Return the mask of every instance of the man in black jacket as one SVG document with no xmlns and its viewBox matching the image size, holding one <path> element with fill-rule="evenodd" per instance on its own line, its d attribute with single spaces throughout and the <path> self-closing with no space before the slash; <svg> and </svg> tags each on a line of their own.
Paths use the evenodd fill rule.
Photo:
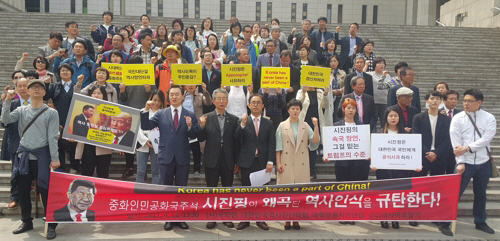
<svg viewBox="0 0 500 241">
<path fill-rule="evenodd" d="M 439 108 L 439 113 L 446 115 L 450 120 L 451 121 L 454 116 L 463 111 L 456 108 L 458 101 L 459 97 L 459 93 L 457 91 L 453 90 L 448 90 L 443 96 L 444 107 L 440 109 Z M 447 159 L 446 170 L 446 174 L 453 174 L 455 173 L 455 169 L 456 163 L 455 159 L 452 155 L 452 157 Z"/>
<path fill-rule="evenodd" d="M 359 118 L 358 120 L 362 123 L 371 125 L 370 126 L 371 133 L 375 131 L 377 120 L 377 114 L 375 110 L 375 104 L 373 96 L 364 93 L 365 87 L 365 82 L 363 77 L 359 76 L 354 76 L 356 77 L 352 78 L 349 85 L 353 88 L 353 92 L 345 95 L 341 98 L 340 102 L 343 103 L 346 98 L 350 98 L 355 100 L 358 106 L 355 118 Z M 337 113 L 338 117 L 342 119 L 343 117 L 342 108 L 342 104 L 340 104 Z"/>
<path fill-rule="evenodd" d="M 223 187 L 231 187 L 233 183 L 233 172 L 237 172 L 239 168 L 235 165 L 236 153 L 236 142 L 234 136 L 238 123 L 238 117 L 228 113 L 225 109 L 228 102 L 228 94 L 226 90 L 222 89 L 216 89 L 213 94 L 213 100 L 215 104 L 216 110 L 211 112 L 204 116 L 200 117 L 198 132 L 198 140 L 201 142 L 206 140 L 203 162 L 207 187 L 217 187 L 220 178 Z M 205 226 L 209 229 L 213 229 L 217 222 L 210 222 Z M 225 227 L 233 228 L 234 224 L 231 222 L 224 222 Z"/>
<path fill-rule="evenodd" d="M 339 56 L 340 58 L 340 63 L 339 68 L 343 69 L 347 73 L 353 65 L 352 60 L 351 62 L 351 57 L 356 54 L 356 50 L 361 43 L 362 39 L 356 35 L 359 29 L 359 24 L 355 23 L 351 23 L 349 30 L 349 35 L 343 37 L 339 39 L 340 26 L 336 27 L 335 40 L 337 46 L 341 46 L 341 51 Z"/>
<path fill-rule="evenodd" d="M 354 66 L 355 70 L 353 72 L 346 76 L 346 78 L 345 83 L 350 83 L 351 79 L 356 76 L 362 76 L 365 81 L 365 87 L 366 85 L 364 92 L 365 93 L 372 96 L 374 95 L 373 84 L 373 80 L 371 75 L 365 72 L 363 72 L 363 67 L 364 69 L 365 62 L 364 58 L 362 54 L 356 55 L 356 56 L 354 60 L 355 62 Z M 344 95 L 353 92 L 352 88 L 349 84 L 344 84 Z"/>
<path fill-rule="evenodd" d="M 90 123 L 89 118 L 92 118 L 94 114 L 94 107 L 90 105 L 85 105 L 82 110 L 82 114 L 75 116 L 74 120 L 73 121 L 73 134 L 76 135 L 81 136 L 86 138 L 90 127 Z"/>
<path fill-rule="evenodd" d="M 392 107 L 398 112 L 399 116 L 403 118 L 403 123 L 406 132 L 411 133 L 412 129 L 413 119 L 416 114 L 420 113 L 420 111 L 416 108 L 412 106 L 411 105 L 413 97 L 413 92 L 411 89 L 404 87 L 398 89 L 396 93 L 397 99 L 397 104 L 389 107 Z M 386 120 L 384 118 L 382 126 L 384 124 Z"/>
<path fill-rule="evenodd" d="M 288 47 L 286 43 L 280 41 L 280 33 L 281 35 L 280 27 L 278 26 L 272 26 L 270 30 L 270 34 L 272 39 L 274 42 L 276 47 L 275 50 L 276 54 L 278 54 L 278 55 L 283 51 L 288 49 Z M 263 55 L 261 54 L 267 53 L 267 48 L 264 48 L 260 54 Z M 278 65 L 276 64 L 275 64 L 273 65 Z"/>
<path fill-rule="evenodd" d="M 411 106 L 415 107 L 418 111 L 419 112 L 421 112 L 421 107 L 419 91 L 418 86 L 417 88 L 414 84 L 413 86 L 415 76 L 414 71 L 411 67 L 402 67 L 400 71 L 401 82 L 402 83 L 395 86 L 390 89 L 389 90 L 387 98 L 387 106 L 395 105 L 398 101 L 396 92 L 400 89 L 398 88 L 406 87 L 412 90 L 413 92 L 413 98 L 411 104 Z"/>
</svg>

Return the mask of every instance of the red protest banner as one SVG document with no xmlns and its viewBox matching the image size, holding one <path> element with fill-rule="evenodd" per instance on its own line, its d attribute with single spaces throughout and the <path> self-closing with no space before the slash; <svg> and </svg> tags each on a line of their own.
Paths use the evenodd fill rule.
<svg viewBox="0 0 500 241">
<path fill-rule="evenodd" d="M 459 197 L 460 174 L 399 179 L 347 182 L 315 183 L 250 187 L 213 188 L 197 187 L 179 187 L 144 184 L 80 176 L 56 172 L 52 172 L 50 178 L 49 197 L 46 218 L 47 222 L 120 222 L 163 221 L 283 221 L 291 220 L 304 221 L 346 220 L 353 221 L 371 220 L 395 221 L 456 221 Z"/>
</svg>

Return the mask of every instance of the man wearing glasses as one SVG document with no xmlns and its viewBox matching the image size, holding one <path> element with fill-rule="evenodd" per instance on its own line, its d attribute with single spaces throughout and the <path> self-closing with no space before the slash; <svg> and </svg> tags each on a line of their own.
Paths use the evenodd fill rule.
<svg viewBox="0 0 500 241">
<path fill-rule="evenodd" d="M 252 27 L 249 25 L 245 25 L 242 32 L 244 37 L 245 47 L 249 51 L 250 61 L 253 67 L 256 67 L 257 60 L 257 56 L 259 56 L 259 48 L 251 41 L 252 31 Z M 233 51 L 231 53 L 232 55 L 236 51 L 235 47 L 233 47 Z"/>
<path fill-rule="evenodd" d="M 419 114 L 421 111 L 421 107 L 419 89 L 414 85 L 413 85 L 415 77 L 414 70 L 410 67 L 403 67 L 400 71 L 401 82 L 402 83 L 395 86 L 390 89 L 389 90 L 387 98 L 387 106 L 391 106 L 396 104 L 398 103 L 398 99 L 397 98 L 396 93 L 401 87 L 405 87 L 410 88 L 413 92 L 413 98 L 411 104 L 411 106 L 417 108 Z"/>
</svg>

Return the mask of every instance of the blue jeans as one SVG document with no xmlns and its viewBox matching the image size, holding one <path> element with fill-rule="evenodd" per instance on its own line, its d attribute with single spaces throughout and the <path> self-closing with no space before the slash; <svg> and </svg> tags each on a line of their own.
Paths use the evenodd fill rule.
<svg viewBox="0 0 500 241">
<path fill-rule="evenodd" d="M 492 171 L 491 164 L 488 160 L 487 162 L 479 165 L 465 164 L 465 170 L 462 175 L 460 193 L 460 197 L 461 197 L 469 183 L 472 177 L 473 179 L 473 188 L 474 196 L 473 209 L 474 223 L 477 224 L 486 222 L 486 188 L 488 184 Z"/>
<path fill-rule="evenodd" d="M 146 171 L 148 159 L 149 156 L 151 163 L 152 184 L 160 184 L 160 172 L 158 162 L 158 155 L 156 154 L 155 153 L 153 148 L 149 148 L 149 152 L 143 152 L 137 151 L 137 167 L 136 182 L 143 183 L 145 182 Z"/>
</svg>

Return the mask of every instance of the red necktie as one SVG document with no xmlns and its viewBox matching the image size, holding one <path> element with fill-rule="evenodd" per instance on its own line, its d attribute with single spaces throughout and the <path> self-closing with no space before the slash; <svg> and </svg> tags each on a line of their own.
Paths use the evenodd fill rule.
<svg viewBox="0 0 500 241">
<path fill-rule="evenodd" d="M 176 109 L 174 109 L 175 114 L 174 115 L 174 122 L 173 120 L 174 124 L 174 129 L 177 130 L 178 124 L 178 110 Z"/>
<path fill-rule="evenodd" d="M 256 117 L 254 117 L 254 127 L 256 134 L 257 138 L 258 136 L 259 129 L 258 122 L 258 118 Z M 258 149 L 256 148 L 255 156 L 257 156 L 258 152 Z"/>
<path fill-rule="evenodd" d="M 451 120 L 452 118 L 452 110 L 449 110 L 448 112 L 448 116 Z"/>
<path fill-rule="evenodd" d="M 75 215 L 76 219 L 76 222 L 82 222 L 81 218 L 82 214 L 77 214 Z"/>
<path fill-rule="evenodd" d="M 270 66 L 273 66 L 273 54 L 270 54 Z"/>
<path fill-rule="evenodd" d="M 119 139 L 118 136 L 115 136 L 113 144 L 118 144 Z"/>
</svg>

